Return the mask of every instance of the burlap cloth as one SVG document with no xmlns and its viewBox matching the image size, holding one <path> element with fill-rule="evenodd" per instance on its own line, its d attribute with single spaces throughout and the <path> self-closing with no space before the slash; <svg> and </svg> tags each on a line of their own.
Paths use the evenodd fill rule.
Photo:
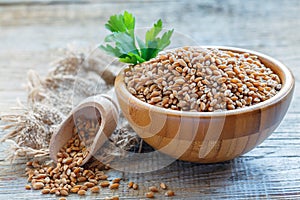
<svg viewBox="0 0 300 200">
<path fill-rule="evenodd" d="M 28 95 L 26 103 L 19 103 L 18 114 L 10 114 L 1 116 L 1 120 L 7 125 L 2 128 L 8 133 L 1 140 L 10 143 L 11 149 L 9 149 L 7 157 L 12 160 L 22 157 L 33 158 L 49 158 L 49 144 L 51 136 L 57 127 L 71 110 L 82 100 L 90 96 L 105 93 L 113 87 L 115 77 L 122 65 L 116 61 L 112 62 L 113 58 L 107 56 L 98 49 L 94 49 L 86 52 L 76 52 L 72 50 L 67 51 L 63 57 L 52 64 L 52 68 L 45 78 L 41 78 L 35 71 L 28 71 Z M 121 150 L 128 150 L 137 146 L 140 140 L 134 131 L 128 125 L 126 120 L 120 115 L 119 124 L 107 143 L 101 153 L 105 158 L 110 159 L 118 153 L 114 147 L 114 152 L 106 150 L 112 145 L 116 146 Z"/>
</svg>

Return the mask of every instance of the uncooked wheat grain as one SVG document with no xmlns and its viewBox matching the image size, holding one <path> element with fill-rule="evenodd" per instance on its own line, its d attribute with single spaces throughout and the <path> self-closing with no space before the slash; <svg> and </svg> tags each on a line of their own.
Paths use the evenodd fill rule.
<svg viewBox="0 0 300 200">
<path fill-rule="evenodd" d="M 282 87 L 280 77 L 269 68 L 262 63 L 257 56 L 246 53 L 238 53 L 229 51 L 214 49 L 203 49 L 195 47 L 186 47 L 164 52 L 152 60 L 139 64 L 129 68 L 124 71 L 125 76 L 124 80 L 129 92 L 140 100 L 153 105 L 174 110 L 210 112 L 224 110 L 231 110 L 253 105 L 267 100 L 277 94 Z"/>
</svg>

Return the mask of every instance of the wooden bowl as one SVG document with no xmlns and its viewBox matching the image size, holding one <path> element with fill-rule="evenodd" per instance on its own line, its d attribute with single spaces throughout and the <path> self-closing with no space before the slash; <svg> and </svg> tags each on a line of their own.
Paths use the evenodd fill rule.
<svg viewBox="0 0 300 200">
<path fill-rule="evenodd" d="M 290 104 L 292 98 L 294 87 L 294 79 L 292 74 L 287 67 L 278 61 L 270 57 L 260 53 L 244 49 L 230 47 L 208 46 L 204 48 L 217 48 L 223 50 L 228 50 L 241 53 L 246 52 L 258 56 L 262 63 L 278 74 L 282 81 L 282 89 L 273 97 L 265 101 L 252 106 L 239 109 L 221 112 L 198 112 L 176 111 L 162 108 L 143 102 L 132 95 L 127 89 L 124 82 L 124 68 L 118 75 L 115 82 L 115 88 L 118 101 L 121 109 L 124 115 L 132 127 L 140 137 L 150 145 L 161 152 L 181 160 L 203 163 L 211 163 L 220 162 L 232 159 L 245 153 L 251 150 L 264 141 L 279 125 L 286 113 Z"/>
</svg>

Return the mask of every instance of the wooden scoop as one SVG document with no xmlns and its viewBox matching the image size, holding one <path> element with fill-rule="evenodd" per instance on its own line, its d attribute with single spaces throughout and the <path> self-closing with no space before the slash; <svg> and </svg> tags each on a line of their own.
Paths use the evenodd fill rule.
<svg viewBox="0 0 300 200">
<path fill-rule="evenodd" d="M 75 125 L 75 120 L 80 117 L 85 119 L 92 120 L 96 120 L 100 121 L 100 125 L 91 145 L 87 147 L 89 151 L 88 154 L 83 161 L 81 165 L 85 164 L 97 151 L 105 142 L 115 129 L 117 125 L 119 113 L 119 109 L 112 97 L 113 91 L 112 89 L 108 94 L 104 95 L 99 95 L 90 97 L 86 99 L 82 102 L 75 108 L 71 112 L 52 136 L 50 142 L 50 157 L 57 163 L 57 154 L 64 145 L 70 140 L 73 135 L 73 129 Z"/>
</svg>

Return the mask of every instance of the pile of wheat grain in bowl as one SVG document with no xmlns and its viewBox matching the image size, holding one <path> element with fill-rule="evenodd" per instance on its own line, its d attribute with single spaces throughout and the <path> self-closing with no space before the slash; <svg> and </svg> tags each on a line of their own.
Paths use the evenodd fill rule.
<svg viewBox="0 0 300 200">
<path fill-rule="evenodd" d="M 276 95 L 281 88 L 281 81 L 279 76 L 261 62 L 257 56 L 246 53 L 239 53 L 216 49 L 205 49 L 198 47 L 183 47 L 161 53 L 155 58 L 147 62 L 132 66 L 125 70 L 125 76 L 124 80 L 129 92 L 142 101 L 146 102 L 153 105 L 173 110 L 211 112 L 213 111 L 232 110 L 250 106 L 264 101 Z"/>
</svg>

